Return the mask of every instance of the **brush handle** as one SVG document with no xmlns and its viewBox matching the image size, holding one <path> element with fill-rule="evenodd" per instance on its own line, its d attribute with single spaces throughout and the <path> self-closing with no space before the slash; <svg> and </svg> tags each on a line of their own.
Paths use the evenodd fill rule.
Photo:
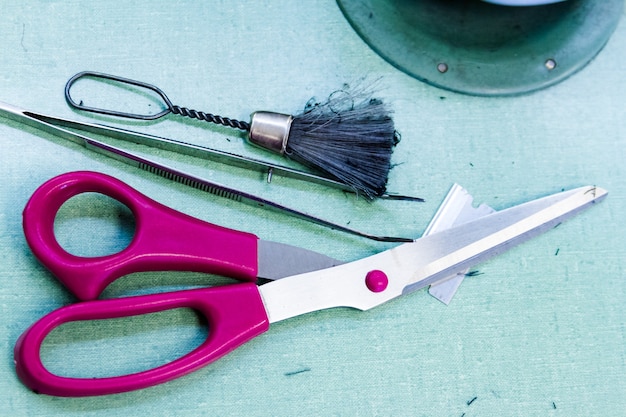
<svg viewBox="0 0 626 417">
<path fill-rule="evenodd" d="M 170 109 L 173 114 L 196 119 L 207 122 L 217 124 L 246 131 L 250 131 L 250 124 L 246 122 L 230 118 L 191 109 L 175 105 L 171 105 Z"/>
</svg>

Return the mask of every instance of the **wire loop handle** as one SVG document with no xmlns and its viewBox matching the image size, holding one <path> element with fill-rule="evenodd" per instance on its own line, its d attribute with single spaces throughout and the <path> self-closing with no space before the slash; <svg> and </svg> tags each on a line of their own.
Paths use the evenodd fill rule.
<svg viewBox="0 0 626 417">
<path fill-rule="evenodd" d="M 69 79 L 65 86 L 65 97 L 68 104 L 75 109 L 101 114 L 132 119 L 148 121 L 158 119 L 165 116 L 170 113 L 199 120 L 247 131 L 250 129 L 250 123 L 220 116 L 175 105 L 171 101 L 161 89 L 153 85 L 143 82 L 113 75 L 98 72 L 88 71 L 84 71 L 76 74 Z M 74 84 L 82 78 L 87 78 L 109 80 L 121 84 L 131 85 L 151 91 L 159 96 L 166 108 L 159 112 L 154 114 L 144 114 L 132 113 L 84 105 L 83 101 L 77 102 L 71 97 L 71 90 Z"/>
<path fill-rule="evenodd" d="M 156 120 L 172 112 L 172 103 L 163 91 L 157 87 L 146 83 L 103 73 L 88 71 L 84 71 L 76 74 L 69 79 L 65 86 L 65 97 L 68 104 L 72 107 L 79 110 L 108 115 L 119 117 L 142 120 Z M 84 105 L 82 101 L 78 104 L 71 96 L 71 89 L 76 82 L 83 78 L 92 78 L 110 80 L 118 83 L 131 85 L 149 90 L 159 95 L 163 101 L 167 108 L 156 114 L 142 114 L 123 112 L 115 110 L 101 108 Z"/>
</svg>

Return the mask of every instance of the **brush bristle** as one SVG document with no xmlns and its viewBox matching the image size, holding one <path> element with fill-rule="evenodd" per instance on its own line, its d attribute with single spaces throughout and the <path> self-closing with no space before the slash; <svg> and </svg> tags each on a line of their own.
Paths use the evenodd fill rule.
<svg viewBox="0 0 626 417">
<path fill-rule="evenodd" d="M 332 94 L 326 102 L 309 105 L 303 114 L 294 117 L 291 128 L 285 154 L 293 159 L 324 172 L 334 178 L 350 186 L 360 195 L 373 199 L 384 194 L 391 164 L 391 156 L 394 146 L 399 142 L 389 110 L 383 102 L 377 99 L 365 98 L 355 103 L 355 96 L 342 90 Z"/>
</svg>

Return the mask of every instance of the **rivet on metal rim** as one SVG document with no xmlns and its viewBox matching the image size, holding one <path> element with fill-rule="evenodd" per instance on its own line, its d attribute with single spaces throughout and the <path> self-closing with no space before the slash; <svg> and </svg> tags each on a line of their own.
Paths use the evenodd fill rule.
<svg viewBox="0 0 626 417">
<path fill-rule="evenodd" d="M 555 69 L 557 65 L 557 62 L 552 58 L 550 58 L 545 61 L 544 66 L 550 71 Z"/>
<path fill-rule="evenodd" d="M 449 69 L 447 64 L 443 62 L 437 65 L 437 70 L 442 74 L 447 72 L 448 70 Z"/>
</svg>

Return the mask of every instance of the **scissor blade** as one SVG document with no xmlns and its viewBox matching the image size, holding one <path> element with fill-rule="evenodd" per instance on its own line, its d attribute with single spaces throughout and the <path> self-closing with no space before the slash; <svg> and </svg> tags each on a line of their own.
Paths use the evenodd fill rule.
<svg viewBox="0 0 626 417">
<path fill-rule="evenodd" d="M 364 259 L 328 269 L 295 276 L 261 286 L 260 290 L 271 322 L 277 321 L 318 310 L 335 307 L 351 307 L 365 310 L 374 307 L 401 295 L 427 286 L 457 272 L 480 263 L 554 227 L 605 197 L 608 193 L 600 188 L 588 186 L 542 198 L 492 214 L 459 226 L 439 232 Z M 377 292 L 367 287 L 368 273 L 375 270 L 382 271 L 388 282 L 385 289 Z"/>
<path fill-rule="evenodd" d="M 428 258 L 428 263 L 415 273 L 404 290 L 405 293 L 420 289 L 442 278 L 456 270 L 471 267 L 557 226 L 562 222 L 572 217 L 588 206 L 602 200 L 607 194 L 606 190 L 596 187 L 589 186 L 556 194 L 513 207 L 434 235 L 427 245 L 431 250 L 429 258 L 422 250 L 419 255 L 424 259 Z"/>
<path fill-rule="evenodd" d="M 273 280 L 304 273 L 332 267 L 342 264 L 343 262 L 313 251 L 298 247 L 271 241 L 258 240 L 258 277 Z"/>
</svg>

